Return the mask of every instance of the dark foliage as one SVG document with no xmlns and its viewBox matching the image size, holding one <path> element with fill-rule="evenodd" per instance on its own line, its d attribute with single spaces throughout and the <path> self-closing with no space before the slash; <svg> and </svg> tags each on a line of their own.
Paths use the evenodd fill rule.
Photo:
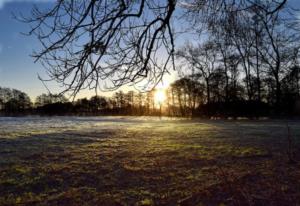
<svg viewBox="0 0 300 206">
<path fill-rule="evenodd" d="M 207 97 L 204 89 L 204 85 L 188 78 L 183 78 L 176 81 L 165 90 L 166 99 L 159 105 L 155 99 L 155 90 L 145 93 L 139 93 L 131 91 L 125 93 L 121 91 L 116 92 L 112 97 L 94 96 L 88 99 L 84 98 L 71 102 L 61 95 L 43 94 L 37 97 L 35 103 L 32 104 L 29 97 L 24 93 L 16 90 L 5 88 L 1 88 L 0 92 L 1 96 L 0 101 L 0 114 L 5 115 L 26 115 L 30 114 L 45 115 L 139 115 L 159 115 L 183 117 L 228 118 L 248 117 L 246 118 L 299 116 L 300 112 L 300 104 L 299 93 L 287 88 L 290 84 L 284 83 L 284 89 L 282 93 L 285 99 L 280 106 L 279 111 L 276 106 L 265 101 L 251 100 L 246 100 L 244 90 L 234 92 L 240 95 L 225 99 L 223 91 L 213 88 L 211 92 L 211 98 L 210 103 L 206 101 Z"/>
</svg>

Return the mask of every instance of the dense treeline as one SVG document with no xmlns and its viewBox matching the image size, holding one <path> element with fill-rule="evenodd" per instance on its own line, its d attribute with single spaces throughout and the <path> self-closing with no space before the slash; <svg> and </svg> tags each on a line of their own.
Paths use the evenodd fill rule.
<svg viewBox="0 0 300 206">
<path fill-rule="evenodd" d="M 265 101 L 251 100 L 247 100 L 245 91 L 241 85 L 238 86 L 239 90 L 237 95 L 226 101 L 224 82 L 212 78 L 212 86 L 210 97 L 210 102 L 207 101 L 206 87 L 203 83 L 187 78 L 182 78 L 172 83 L 168 88 L 158 91 L 143 92 L 145 93 L 130 91 L 126 93 L 122 91 L 115 92 L 112 97 L 94 96 L 88 99 L 84 98 L 71 102 L 62 95 L 44 94 L 37 97 L 33 104 L 29 97 L 23 92 L 17 90 L 5 88 L 0 88 L 0 110 L 2 115 L 17 115 L 28 114 L 51 115 L 156 115 L 175 116 L 198 117 L 248 117 L 252 118 L 259 117 L 274 116 L 278 117 L 283 115 L 296 116 L 300 114 L 300 102 L 299 93 L 293 93 L 295 84 L 290 84 L 286 85 L 282 83 L 284 89 L 282 95 L 285 96 L 285 106 L 278 115 L 275 105 Z M 156 92 L 162 92 L 165 96 L 164 100 L 160 101 L 156 96 Z M 234 91 L 229 92 L 234 94 Z"/>
<path fill-rule="evenodd" d="M 4 113 L 21 113 L 28 112 L 32 107 L 32 103 L 28 95 L 25 93 L 15 89 L 5 88 L 1 88 L 0 86 L 0 111 L 2 111 Z"/>
<path fill-rule="evenodd" d="M 112 97 L 94 96 L 88 99 L 86 98 L 77 99 L 76 101 L 70 102 L 67 98 L 62 95 L 50 94 L 44 94 L 37 96 L 33 104 L 28 96 L 28 95 L 23 92 L 14 89 L 4 88 L 0 88 L 0 112 L 4 115 L 32 114 L 49 115 L 159 115 L 161 114 L 158 106 L 154 99 L 154 91 L 146 93 L 139 93 L 131 91 L 125 93 L 121 91 L 116 92 Z"/>
</svg>

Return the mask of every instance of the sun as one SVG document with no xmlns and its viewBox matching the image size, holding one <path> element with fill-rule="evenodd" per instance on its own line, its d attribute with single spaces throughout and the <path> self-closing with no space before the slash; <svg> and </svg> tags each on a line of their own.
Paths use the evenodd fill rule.
<svg viewBox="0 0 300 206">
<path fill-rule="evenodd" d="M 155 91 L 154 98 L 156 104 L 159 105 L 163 104 L 166 99 L 166 93 L 165 89 L 159 89 Z"/>
<path fill-rule="evenodd" d="M 171 81 L 170 78 L 165 78 L 164 81 L 159 82 L 159 84 L 157 84 L 154 91 L 154 101 L 156 106 L 161 108 L 166 100 L 167 100 L 167 91 L 169 87 Z"/>
</svg>

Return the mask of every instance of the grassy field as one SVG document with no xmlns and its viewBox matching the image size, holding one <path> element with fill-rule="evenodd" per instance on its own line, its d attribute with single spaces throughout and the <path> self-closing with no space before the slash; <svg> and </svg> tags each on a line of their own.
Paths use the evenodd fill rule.
<svg viewBox="0 0 300 206">
<path fill-rule="evenodd" d="M 291 138 L 291 152 L 294 162 L 290 162 L 288 157 L 289 145 L 286 121 L 249 121 L 193 120 L 138 118 L 123 118 L 119 117 L 100 121 L 96 119 L 88 119 L 70 120 L 67 125 L 60 125 L 67 119 L 38 121 L 29 125 L 12 123 L 0 126 L 0 205 L 68 205 L 72 206 L 97 205 L 101 206 L 150 205 L 180 205 L 185 206 L 208 205 L 300 205 L 300 122 L 293 121 L 289 123 Z"/>
</svg>

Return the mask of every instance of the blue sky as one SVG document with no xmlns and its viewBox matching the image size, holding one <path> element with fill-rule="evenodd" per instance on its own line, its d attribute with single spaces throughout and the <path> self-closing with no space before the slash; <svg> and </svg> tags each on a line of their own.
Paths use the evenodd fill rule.
<svg viewBox="0 0 300 206">
<path fill-rule="evenodd" d="M 43 8 L 51 7 L 53 0 L 0 0 L 0 26 L 1 24 L 0 33 L 0 87 L 9 87 L 21 90 L 30 95 L 33 100 L 38 95 L 42 93 L 46 93 L 47 91 L 41 82 L 37 77 L 37 73 L 44 77 L 47 77 L 44 69 L 39 63 L 33 63 L 34 59 L 30 55 L 33 50 L 39 49 L 39 43 L 35 38 L 22 35 L 21 32 L 25 32 L 29 30 L 29 26 L 14 19 L 12 13 L 16 14 L 21 13 L 25 15 L 29 15 L 31 8 L 35 4 Z M 53 82 L 48 84 L 49 88 L 54 92 L 59 91 L 59 87 Z M 300 8 L 300 0 L 290 0 L 290 3 L 295 7 Z M 84 92 L 79 96 L 91 96 L 94 92 Z"/>
<path fill-rule="evenodd" d="M 27 93 L 32 97 L 33 97 L 46 91 L 42 84 L 37 77 L 37 73 L 44 75 L 45 71 L 39 63 L 34 63 L 33 59 L 30 55 L 34 49 L 39 47 L 37 40 L 32 37 L 22 35 L 21 32 L 25 32 L 29 30 L 29 26 L 14 19 L 12 13 L 18 14 L 20 12 L 28 16 L 34 1 L 30 2 L 22 1 L 13 1 L 5 0 L 7 1 L 0 0 L 0 23 L 1 27 L 0 32 L 0 86 L 5 87 L 9 87 L 19 89 Z M 41 6 L 45 8 L 52 5 L 48 1 L 44 0 L 48 3 L 37 3 Z"/>
</svg>

